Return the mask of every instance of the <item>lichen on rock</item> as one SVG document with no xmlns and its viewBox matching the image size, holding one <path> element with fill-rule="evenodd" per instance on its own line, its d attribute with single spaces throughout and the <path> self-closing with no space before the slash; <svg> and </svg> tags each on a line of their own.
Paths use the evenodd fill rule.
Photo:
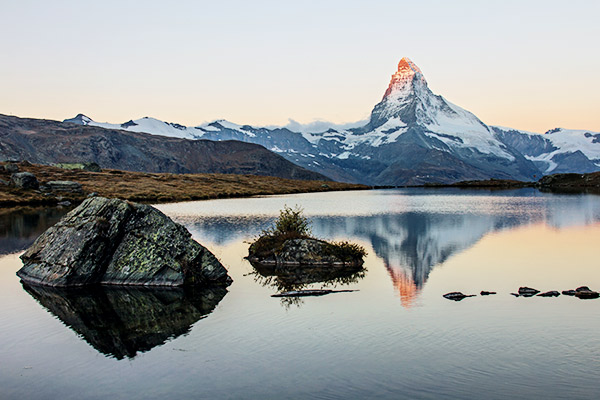
<svg viewBox="0 0 600 400">
<path fill-rule="evenodd" d="M 232 282 L 226 270 L 213 254 L 191 238 L 191 234 L 182 226 L 174 222 L 160 211 L 150 206 L 113 199 L 94 197 L 86 200 L 38 238 L 34 243 L 21 257 L 25 265 L 16 273 L 24 282 L 62 287 L 102 284 L 164 286 L 204 285 L 228 285 Z"/>
</svg>

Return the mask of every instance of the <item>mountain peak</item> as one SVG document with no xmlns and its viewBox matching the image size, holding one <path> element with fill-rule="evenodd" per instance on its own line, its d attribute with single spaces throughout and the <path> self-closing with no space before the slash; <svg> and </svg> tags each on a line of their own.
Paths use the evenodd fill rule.
<svg viewBox="0 0 600 400">
<path fill-rule="evenodd" d="M 414 73 L 420 73 L 421 75 L 421 71 L 416 64 L 415 64 L 407 57 L 403 57 L 400 61 L 398 65 L 398 73 L 411 71 Z"/>
<path fill-rule="evenodd" d="M 63 120 L 63 122 L 74 123 L 80 125 L 87 125 L 91 122 L 93 122 L 93 120 L 85 115 L 80 113 L 78 115 L 73 118 Z"/>
<path fill-rule="evenodd" d="M 383 97 L 384 98 L 388 97 L 394 94 L 397 94 L 401 96 L 407 92 L 412 90 L 413 82 L 419 82 L 425 85 L 427 85 L 426 81 L 419 67 L 407 57 L 403 57 L 398 64 L 397 72 L 392 75 L 391 78 L 390 83 Z"/>
</svg>

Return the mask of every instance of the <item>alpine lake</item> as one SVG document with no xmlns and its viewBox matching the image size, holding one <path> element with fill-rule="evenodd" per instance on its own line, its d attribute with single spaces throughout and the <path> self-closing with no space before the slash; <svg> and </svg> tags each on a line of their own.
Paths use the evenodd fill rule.
<svg viewBox="0 0 600 400">
<path fill-rule="evenodd" d="M 551 194 L 529 189 L 499 191 L 415 188 L 273 196 L 156 205 L 160 210 L 184 226 L 225 265 L 234 281 L 226 290 L 99 288 L 80 290 L 44 289 L 24 286 L 15 274 L 22 264 L 18 256 L 45 230 L 67 212 L 67 208 L 2 210 L 0 217 L 0 399 L 441 399 L 498 399 L 502 398 L 589 399 L 600 394 L 600 299 L 585 300 L 563 295 L 553 298 L 511 296 L 520 286 L 561 291 L 584 285 L 600 291 L 600 196 L 587 194 Z M 315 272 L 280 276 L 257 270 L 246 259 L 249 242 L 272 224 L 284 206 L 300 206 L 311 221 L 313 236 L 329 240 L 348 240 L 366 247 L 365 270 L 341 276 Z M 354 290 L 317 297 L 275 298 L 270 296 L 287 289 L 319 289 Z M 454 302 L 441 296 L 454 290 L 477 296 Z M 488 296 L 479 296 L 481 290 L 498 292 Z"/>
</svg>

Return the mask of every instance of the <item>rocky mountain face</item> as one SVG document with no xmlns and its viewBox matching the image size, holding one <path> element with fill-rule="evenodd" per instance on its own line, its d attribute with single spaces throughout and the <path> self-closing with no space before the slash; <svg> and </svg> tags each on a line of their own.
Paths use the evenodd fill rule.
<svg viewBox="0 0 600 400">
<path fill-rule="evenodd" d="M 195 127 L 186 127 L 179 124 L 162 122 L 148 117 L 118 125 L 97 123 L 81 114 L 70 122 L 195 139 L 222 140 L 236 140 L 260 144 L 299 165 L 337 180 L 382 185 L 422 184 L 428 182 L 448 183 L 453 181 L 494 178 L 532 180 L 540 172 L 533 162 L 527 159 L 514 147 L 500 140 L 495 131 L 469 112 L 432 93 L 420 69 L 407 58 L 402 58 L 381 101 L 373 109 L 369 121 L 362 126 L 348 129 L 330 129 L 320 132 L 294 132 L 285 128 L 259 128 L 246 125 L 238 125 L 221 120 Z"/>
<path fill-rule="evenodd" d="M 529 160 L 533 162 L 543 175 L 561 173 L 588 173 L 600 171 L 600 133 L 580 130 L 570 130 L 559 128 L 553 129 L 542 135 L 508 128 L 493 127 L 496 137 L 508 145 L 518 150 Z"/>
<path fill-rule="evenodd" d="M 191 173 L 230 173 L 275 176 L 285 178 L 315 180 L 326 180 L 323 175 L 300 167 L 256 144 L 230 141 L 191 140 L 173 137 L 165 137 L 144 133 L 130 132 L 120 129 L 110 129 L 82 124 L 64 123 L 47 120 L 31 119 L 0 115 L 0 160 L 27 160 L 34 163 L 44 164 L 78 162 L 94 162 L 105 168 L 150 172 Z"/>
<path fill-rule="evenodd" d="M 374 185 L 407 185 L 433 182 L 448 183 L 464 180 L 498 179 L 537 180 L 543 174 L 569 172 L 591 172 L 600 170 L 600 133 L 556 129 L 540 135 L 512 129 L 488 126 L 468 111 L 451 103 L 431 91 L 421 70 L 407 58 L 402 58 L 381 100 L 373 109 L 369 121 L 353 128 L 333 127 L 315 132 L 309 130 L 239 125 L 220 120 L 193 127 L 146 117 L 117 124 L 99 123 L 82 114 L 64 121 L 63 130 L 75 125 L 108 129 L 112 131 L 144 132 L 167 137 L 159 140 L 165 143 L 162 148 L 171 147 L 175 138 L 219 142 L 232 140 L 261 145 L 300 167 L 336 180 Z M 117 168 L 142 170 L 151 166 L 172 172 L 198 171 L 185 160 L 189 151 L 178 146 L 178 151 L 169 152 L 167 159 L 161 158 L 154 153 L 148 154 L 151 159 L 143 168 L 143 156 L 124 151 L 129 155 L 114 162 L 105 158 L 98 164 Z M 305 170 L 294 170 L 292 178 L 312 179 Z M 125 141 L 110 147 L 116 152 L 132 145 Z M 232 154 L 226 158 L 233 164 L 236 156 Z M 215 157 L 211 162 L 220 164 L 222 157 Z M 121 163 L 136 163 L 135 167 L 130 165 L 116 166 Z M 202 156 L 213 154 L 209 151 Z"/>
</svg>

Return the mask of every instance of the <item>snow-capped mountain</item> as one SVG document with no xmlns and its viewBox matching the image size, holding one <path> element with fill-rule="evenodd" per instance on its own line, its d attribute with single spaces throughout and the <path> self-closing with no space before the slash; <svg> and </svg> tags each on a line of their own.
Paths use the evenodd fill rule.
<svg viewBox="0 0 600 400">
<path fill-rule="evenodd" d="M 553 129 L 542 135 L 524 131 L 501 127 L 493 127 L 497 137 L 519 151 L 528 159 L 535 163 L 542 174 L 578 172 L 576 173 L 586 173 L 600 171 L 600 133 L 582 130 L 569 130 L 561 128 Z"/>
<path fill-rule="evenodd" d="M 402 58 L 381 101 L 373 108 L 369 121 L 361 126 L 348 128 L 337 126 L 313 132 L 293 124 L 288 127 L 256 127 L 220 120 L 193 127 L 188 127 L 147 117 L 120 124 L 99 123 L 81 114 L 66 122 L 190 139 L 235 140 L 259 144 L 301 166 L 337 180 L 378 185 L 420 184 L 428 182 L 448 183 L 462 180 L 495 178 L 533 180 L 544 172 L 549 171 L 554 164 L 566 165 L 577 169 L 583 159 L 579 154 L 571 155 L 570 150 L 555 152 L 563 148 L 569 149 L 573 146 L 586 146 L 595 140 L 595 136 L 586 142 L 560 139 L 556 134 L 556 140 L 540 140 L 533 136 L 529 139 L 515 139 L 513 132 L 523 132 L 487 126 L 474 115 L 431 91 L 421 70 L 407 58 Z M 526 150 L 528 143 L 554 151 L 554 154 Z M 586 172 L 596 166 L 584 150 L 579 149 L 588 162 Z M 561 157 L 569 160 L 557 162 Z"/>
</svg>

